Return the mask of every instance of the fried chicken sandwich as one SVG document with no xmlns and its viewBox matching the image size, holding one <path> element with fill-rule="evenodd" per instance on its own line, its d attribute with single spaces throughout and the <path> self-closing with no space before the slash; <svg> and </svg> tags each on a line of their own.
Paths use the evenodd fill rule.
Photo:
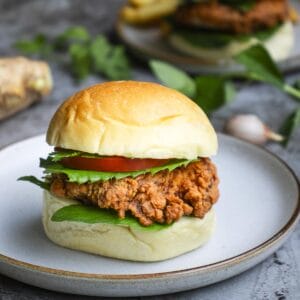
<svg viewBox="0 0 300 300">
<path fill-rule="evenodd" d="M 170 17 L 168 23 L 171 27 L 171 32 L 169 36 L 169 40 L 172 45 L 179 50 L 192 56 L 201 58 L 205 61 L 213 63 L 228 63 L 233 56 L 253 45 L 259 43 L 263 44 L 272 56 L 274 60 L 278 61 L 286 58 L 289 54 L 293 46 L 294 41 L 293 32 L 293 27 L 290 21 L 289 6 L 287 0 L 221 0 L 193 1 L 185 0 L 177 9 L 174 14 Z"/>
<path fill-rule="evenodd" d="M 216 154 L 217 148 L 217 138 L 214 130 L 205 114 L 195 103 L 179 92 L 153 83 L 126 81 L 116 81 L 94 85 L 75 94 L 68 99 L 58 108 L 50 123 L 47 134 L 47 142 L 55 148 L 46 159 L 41 159 L 40 165 L 45 171 L 44 182 L 31 176 L 20 178 L 40 185 L 44 190 L 43 224 L 47 236 L 55 243 L 65 247 L 110 257 L 138 261 L 159 261 L 185 253 L 203 245 L 210 237 L 214 228 L 215 216 L 211 206 L 219 199 L 217 169 L 208 156 Z"/>
</svg>

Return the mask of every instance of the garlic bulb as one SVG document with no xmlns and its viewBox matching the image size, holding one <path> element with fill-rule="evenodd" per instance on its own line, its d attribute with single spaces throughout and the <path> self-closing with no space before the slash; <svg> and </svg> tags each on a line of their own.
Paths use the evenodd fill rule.
<svg viewBox="0 0 300 300">
<path fill-rule="evenodd" d="M 269 140 L 277 141 L 278 142 L 283 141 L 284 137 L 274 132 L 269 128 L 255 115 L 249 114 L 245 115 L 237 115 L 228 120 L 225 126 L 225 131 L 230 134 L 234 136 L 250 142 L 256 144 L 263 144 Z"/>
</svg>

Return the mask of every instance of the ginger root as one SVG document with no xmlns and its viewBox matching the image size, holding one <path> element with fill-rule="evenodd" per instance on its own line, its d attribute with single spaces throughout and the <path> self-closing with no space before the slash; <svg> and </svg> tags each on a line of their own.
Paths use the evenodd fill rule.
<svg viewBox="0 0 300 300">
<path fill-rule="evenodd" d="M 10 57 L 6 58 L 0 58 L 0 120 L 5 118 L 25 108 L 34 102 L 41 100 L 42 97 L 49 94 L 52 88 L 52 80 L 50 68 L 47 63 L 40 61 L 36 61 L 21 57 Z"/>
</svg>

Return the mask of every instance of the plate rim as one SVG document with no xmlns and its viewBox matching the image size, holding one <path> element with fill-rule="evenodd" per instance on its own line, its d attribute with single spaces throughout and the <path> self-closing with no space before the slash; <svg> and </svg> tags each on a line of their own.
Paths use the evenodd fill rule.
<svg viewBox="0 0 300 300">
<path fill-rule="evenodd" d="M 213 272 L 227 267 L 231 267 L 247 261 L 271 248 L 274 244 L 279 242 L 289 235 L 289 234 L 296 226 L 300 218 L 300 183 L 297 176 L 291 167 L 282 159 L 277 155 L 264 147 L 252 144 L 249 142 L 236 138 L 224 133 L 218 132 L 218 135 L 263 152 L 267 153 L 280 163 L 289 173 L 295 181 L 297 188 L 297 193 L 298 199 L 296 199 L 297 203 L 292 215 L 282 228 L 267 240 L 253 248 L 224 260 L 201 266 L 173 271 L 153 273 L 131 274 L 119 274 L 115 275 L 94 273 L 84 273 L 64 270 L 46 267 L 29 263 L 4 255 L 0 253 L 0 262 L 18 268 L 24 268 L 33 272 L 39 272 L 51 276 L 56 276 L 81 279 L 91 279 L 108 281 L 115 280 L 113 281 L 140 280 L 163 278 L 164 279 L 182 275 L 200 274 L 206 272 Z M 1 152 L 20 143 L 36 138 L 45 136 L 45 134 L 39 134 L 37 135 L 31 136 L 15 142 L 10 143 L 0 148 L 0 152 Z"/>
<path fill-rule="evenodd" d="M 134 43 L 129 40 L 123 31 L 124 26 L 128 26 L 133 27 L 132 25 L 128 24 L 119 16 L 115 23 L 115 30 L 119 38 L 126 46 L 137 53 L 148 56 L 147 61 L 150 59 L 157 59 L 162 60 L 175 65 L 176 66 L 186 66 L 185 69 L 188 67 L 193 67 L 193 70 L 189 70 L 188 72 L 193 74 L 196 73 L 212 73 L 216 72 L 216 68 L 225 67 L 226 70 L 233 67 L 232 65 L 219 65 L 219 64 L 203 60 L 200 58 L 190 56 L 179 55 L 181 54 L 176 55 L 169 53 L 165 55 L 160 55 L 162 54 L 156 52 L 154 53 L 146 47 L 141 46 Z M 296 60 L 300 62 L 300 54 L 299 54 L 292 57 L 288 57 L 285 59 L 277 62 L 277 64 L 282 71 L 286 73 L 295 71 L 294 70 L 292 62 Z M 199 70 L 196 72 L 194 68 L 195 66 L 198 68 L 202 66 L 203 70 Z M 234 64 L 234 68 L 243 69 L 238 64 Z M 141 58 L 144 60 L 146 58 Z"/>
</svg>

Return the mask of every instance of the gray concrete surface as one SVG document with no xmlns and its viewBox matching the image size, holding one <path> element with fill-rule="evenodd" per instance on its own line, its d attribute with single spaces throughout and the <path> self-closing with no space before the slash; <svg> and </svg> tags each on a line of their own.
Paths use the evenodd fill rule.
<svg viewBox="0 0 300 300">
<path fill-rule="evenodd" d="M 1 55 L 11 55 L 16 54 L 11 46 L 14 41 L 24 37 L 29 37 L 36 32 L 46 32 L 54 35 L 71 25 L 85 25 L 92 33 L 103 32 L 113 36 L 113 23 L 118 9 L 123 1 L 111 0 L 92 0 L 86 1 L 72 0 L 34 0 L 22 1 L 14 0 L 8 1 L 0 0 L 0 51 Z M 272 299 L 283 300 L 287 299 L 296 300 L 300 298 L 300 224 L 297 229 L 281 249 L 258 266 L 232 279 L 197 290 L 162 296 L 148 297 L 148 299 L 202 299 L 206 300 L 217 299 L 229 299 L 233 300 L 248 299 L 267 300 Z M 0 147 L 25 138 L 31 136 L 45 132 L 50 118 L 61 101 L 77 90 L 103 80 L 99 77 L 90 77 L 79 85 L 76 85 L 66 70 L 55 62 L 51 62 L 54 77 L 55 87 L 54 91 L 43 103 L 35 105 L 11 118 L 0 123 Z M 255 113 L 271 127 L 276 130 L 285 116 L 289 114 L 296 105 L 289 97 L 271 87 L 264 85 L 247 85 L 243 84 L 235 102 L 215 113 L 212 117 L 212 123 L 221 132 L 225 121 L 228 117 L 237 113 Z M 71 299 L 89 299 L 91 297 L 68 295 L 52 292 L 27 285 L 0 275 L 0 300 L 7 300 L 22 299 L 26 300 Z M 277 144 L 268 144 L 266 147 L 284 159 L 294 170 L 299 177 L 300 173 L 300 131 L 298 131 L 286 149 Z M 146 67 L 137 63 L 134 58 L 134 79 L 153 81 L 153 77 Z M 298 74 L 288 76 L 287 80 L 292 81 L 300 75 L 300 69 Z"/>
</svg>

